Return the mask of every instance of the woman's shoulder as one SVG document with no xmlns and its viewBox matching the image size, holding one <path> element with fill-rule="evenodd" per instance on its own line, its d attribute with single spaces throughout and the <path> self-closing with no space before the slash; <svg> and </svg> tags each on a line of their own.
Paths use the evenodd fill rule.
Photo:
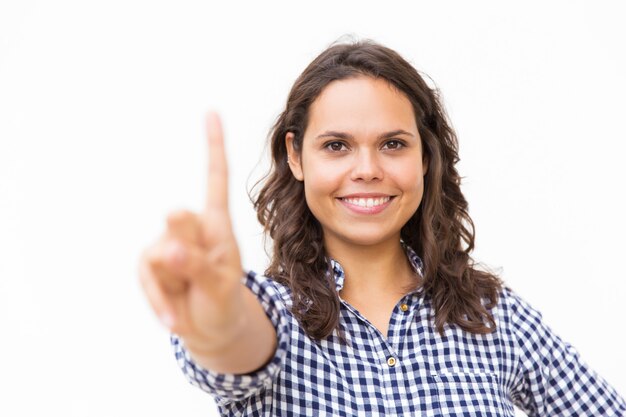
<svg viewBox="0 0 626 417">
<path fill-rule="evenodd" d="M 498 300 L 493 312 L 497 316 L 497 320 L 501 326 L 503 325 L 515 331 L 524 333 L 530 331 L 534 331 L 543 325 L 543 314 L 515 290 L 509 286 L 503 283 L 498 292 Z"/>
<path fill-rule="evenodd" d="M 502 283 L 502 285 L 498 292 L 499 299 L 498 300 L 498 306 L 501 308 L 509 309 L 513 312 L 517 313 L 522 312 L 526 313 L 529 312 L 534 312 L 540 314 L 521 294 L 508 285 Z"/>
</svg>

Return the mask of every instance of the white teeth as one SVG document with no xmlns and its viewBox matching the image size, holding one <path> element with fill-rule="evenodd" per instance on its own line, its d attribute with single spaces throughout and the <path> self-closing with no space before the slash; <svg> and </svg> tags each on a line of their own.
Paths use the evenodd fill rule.
<svg viewBox="0 0 626 417">
<path fill-rule="evenodd" d="M 344 198 L 342 199 L 350 204 L 369 208 L 381 205 L 389 201 L 391 197 L 383 197 L 379 198 Z"/>
</svg>

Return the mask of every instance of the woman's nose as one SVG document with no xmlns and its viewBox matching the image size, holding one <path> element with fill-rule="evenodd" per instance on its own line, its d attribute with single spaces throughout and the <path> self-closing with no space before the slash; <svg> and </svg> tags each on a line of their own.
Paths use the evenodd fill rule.
<svg viewBox="0 0 626 417">
<path fill-rule="evenodd" d="M 354 157 L 351 178 L 353 180 L 371 181 L 377 179 L 379 180 L 383 178 L 383 170 L 380 161 L 376 152 L 366 151 L 358 151 Z"/>
</svg>

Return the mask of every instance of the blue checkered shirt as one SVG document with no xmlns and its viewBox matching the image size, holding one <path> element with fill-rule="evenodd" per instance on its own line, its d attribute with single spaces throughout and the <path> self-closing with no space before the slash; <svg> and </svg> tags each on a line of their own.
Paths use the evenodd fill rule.
<svg viewBox="0 0 626 417">
<path fill-rule="evenodd" d="M 541 314 L 508 288 L 502 288 L 497 306 L 492 310 L 498 327 L 494 333 L 485 335 L 468 333 L 455 325 L 445 325 L 445 338 L 434 329 L 432 302 L 420 288 L 405 295 L 393 309 L 386 337 L 350 304 L 341 300 L 340 321 L 349 345 L 341 344 L 335 332 L 321 342 L 311 339 L 290 312 L 292 300 L 290 289 L 267 277 L 250 272 L 241 280 L 256 295 L 279 335 L 277 349 L 272 359 L 259 370 L 243 375 L 217 373 L 203 368 L 193 361 L 181 340 L 173 333 L 171 339 L 177 360 L 189 382 L 212 395 L 223 416 L 514 416 L 514 404 L 530 416 L 626 416 L 626 403 L 610 385 L 583 362 L 575 349 L 556 335 L 544 322 Z M 344 273 L 338 262 L 331 260 L 338 293 L 343 287 Z M 406 245 L 407 254 L 414 269 L 422 275 L 422 260 Z"/>
</svg>

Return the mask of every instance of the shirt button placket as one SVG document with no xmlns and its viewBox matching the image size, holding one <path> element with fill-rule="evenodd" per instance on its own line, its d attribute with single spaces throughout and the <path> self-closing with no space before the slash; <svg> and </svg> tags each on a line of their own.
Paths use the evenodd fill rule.
<svg viewBox="0 0 626 417">
<path fill-rule="evenodd" d="M 384 402 L 385 415 L 394 415 L 397 405 L 397 401 L 396 397 L 398 386 L 397 387 L 398 381 L 403 381 L 401 367 L 399 361 L 397 358 L 397 354 L 390 349 L 386 352 L 388 356 L 386 358 L 386 367 L 383 364 L 382 375 L 381 393 L 383 394 Z"/>
</svg>

